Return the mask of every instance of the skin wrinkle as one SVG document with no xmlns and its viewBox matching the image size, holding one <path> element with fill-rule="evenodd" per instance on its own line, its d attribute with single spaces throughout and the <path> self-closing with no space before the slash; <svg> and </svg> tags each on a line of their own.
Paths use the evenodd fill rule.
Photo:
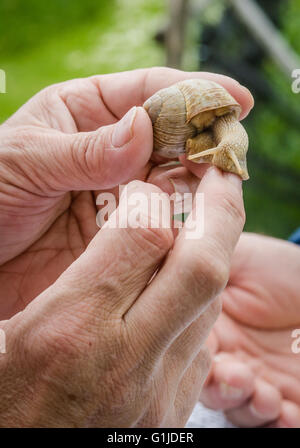
<svg viewBox="0 0 300 448">
<path fill-rule="evenodd" d="M 250 322 L 247 321 L 247 323 L 243 325 L 240 323 L 237 317 L 235 317 L 235 313 L 227 304 L 226 306 L 227 301 L 223 301 L 223 308 L 226 313 L 234 322 L 240 326 L 242 325 L 245 328 L 250 327 L 248 328 L 252 329 L 256 331 L 267 332 L 273 333 L 271 332 L 290 330 L 290 325 L 276 327 L 272 326 L 272 327 L 267 326 L 259 328 Z M 234 290 L 234 295 L 237 296 L 239 292 L 239 287 L 235 286 L 235 282 L 230 283 L 232 284 L 228 283 L 228 290 Z M 247 293 L 252 296 L 253 294 L 253 288 L 250 286 L 248 287 L 243 284 L 243 288 L 240 290 L 244 293 Z M 256 287 L 260 286 L 261 289 L 259 291 L 261 295 L 263 290 L 266 294 L 268 291 L 261 285 L 256 285 Z M 295 327 L 300 326 L 300 321 L 294 325 Z M 258 303 L 261 303 L 261 300 L 257 299 Z"/>
<path fill-rule="evenodd" d="M 241 346 L 237 352 L 237 359 L 239 359 L 241 351 L 247 358 L 254 358 L 260 366 L 256 365 L 255 370 L 256 374 L 262 373 L 268 371 L 266 367 L 263 364 L 261 360 L 262 359 L 267 363 L 267 367 L 272 370 L 274 367 L 285 375 L 286 366 L 279 365 L 275 362 L 272 362 L 268 356 L 266 356 L 266 347 L 255 338 L 251 335 L 251 331 L 247 331 L 247 327 L 241 324 L 236 321 L 239 327 L 244 327 L 244 331 L 246 331 L 246 336 L 247 342 L 244 342 L 244 338 L 240 340 Z M 267 346 L 267 355 L 271 352 L 275 357 L 278 352 L 274 348 Z M 222 342 L 222 335 L 218 333 L 218 328 L 216 328 L 216 332 L 218 335 L 218 340 Z M 221 344 L 219 352 L 220 351 L 226 350 L 226 345 L 225 347 Z M 269 379 L 269 374 L 268 376 L 262 375 L 267 379 Z M 230 319 L 234 321 L 234 317 Z M 297 377 L 295 374 L 295 380 Z M 262 330 L 263 332 L 266 330 Z M 249 343 L 251 344 L 249 347 Z"/>
<path fill-rule="evenodd" d="M 15 183 L 16 180 L 20 180 L 20 178 L 13 175 L 13 177 L 9 179 L 6 183 L 9 187 L 15 188 L 16 192 L 19 193 L 28 195 L 29 194 L 33 194 L 38 197 L 48 199 L 49 197 L 48 195 L 40 193 L 40 188 L 34 183 L 33 179 L 31 180 L 32 184 L 35 188 L 30 191 L 30 187 L 26 182 L 26 187 L 25 189 L 19 181 L 19 183 Z M 4 160 L 3 159 L 2 164 L 6 167 L 5 174 L 10 174 L 8 173 L 10 172 L 6 170 L 12 169 L 10 170 L 15 174 L 16 170 L 18 174 L 21 174 L 22 178 L 25 179 L 27 178 L 27 173 L 20 167 L 22 166 L 15 167 L 17 166 L 10 166 L 9 160 Z"/>
<path fill-rule="evenodd" d="M 101 80 L 100 78 L 96 79 L 95 77 L 91 77 L 90 79 L 97 89 L 99 98 L 105 108 L 110 114 L 113 120 L 112 123 L 115 122 L 119 121 L 119 119 L 113 112 L 109 107 L 107 102 L 105 100 L 104 96 L 102 92 L 101 85 Z"/>
<path fill-rule="evenodd" d="M 218 326 L 217 324 L 214 330 L 217 336 L 219 348 L 220 348 L 219 351 L 222 352 L 224 351 L 227 352 L 229 348 L 228 344 L 224 339 L 223 334 L 221 334 Z M 242 348 L 238 348 L 234 351 L 238 352 L 242 350 L 247 354 L 247 352 L 249 352 L 251 356 L 256 357 L 257 355 L 252 343 L 252 347 L 250 347 L 246 346 L 246 343 L 244 343 L 245 336 L 243 335 L 239 342 L 242 344 L 241 347 Z M 244 326 L 239 324 L 239 326 Z"/>
<path fill-rule="evenodd" d="M 74 261 L 77 257 L 74 252 L 75 250 L 69 242 L 69 246 L 66 248 L 46 248 L 34 250 L 29 248 L 28 252 L 37 255 L 41 253 L 41 251 L 54 251 L 53 257 L 49 258 L 47 264 L 51 264 L 53 260 L 60 256 L 61 252 L 65 251 L 69 253 L 70 249 L 71 249 L 73 256 Z M 27 266 L 25 272 L 17 273 L 18 275 L 22 276 L 22 280 L 20 281 L 20 285 L 18 290 L 16 290 L 18 295 L 16 301 L 21 303 L 21 308 L 24 309 L 28 302 L 22 295 L 20 291 L 22 288 L 23 282 L 25 281 L 27 272 L 30 270 L 31 266 L 34 262 L 34 258 L 31 256 L 31 261 Z M 82 252 L 86 246 L 84 240 L 82 245 L 79 249 L 80 252 Z M 79 234 L 81 234 L 79 222 L 75 216 L 75 220 L 78 225 Z M 0 274 L 5 272 L 1 267 Z M 71 225 L 67 220 L 66 225 L 67 226 Z M 69 213 L 72 213 L 72 209 L 69 209 Z M 68 239 L 70 236 L 67 231 Z M 7 272 L 11 274 L 13 272 L 9 271 Z M 58 219 L 61 217 L 59 216 L 56 218 Z M 83 240 L 84 237 L 81 235 Z"/>
<path fill-rule="evenodd" d="M 17 273 L 13 273 L 13 281 L 11 282 L 11 286 L 14 292 L 15 292 L 15 296 L 13 304 L 12 308 L 13 307 L 14 309 L 20 300 L 23 306 L 24 306 L 26 302 L 23 299 L 22 294 L 19 290 L 19 286 L 22 280 L 22 274 Z M 0 318 L 1 322 L 3 322 L 1 314 L 0 313 Z M 0 272 L 0 279 L 2 276 L 2 272 Z M 18 277 L 21 277 L 20 280 Z M 15 279 L 16 276 L 17 278 Z M 1 304 L 1 300 L 0 302 Z"/>
<path fill-rule="evenodd" d="M 261 351 L 260 354 L 260 356 L 266 352 L 266 348 L 263 343 L 263 342 L 258 339 L 258 340 L 251 334 L 251 330 L 246 329 L 243 331 L 246 331 L 247 337 L 250 341 L 255 343 Z M 268 362 L 269 357 L 275 356 L 279 353 L 285 355 L 289 355 L 289 352 L 288 354 L 283 352 L 279 350 L 279 351 L 272 347 L 267 346 L 267 355 L 262 357 Z M 279 332 L 283 333 L 286 331 L 281 331 Z M 263 329 L 262 332 L 265 332 Z"/>
<path fill-rule="evenodd" d="M 43 109 L 48 113 L 47 116 L 50 117 L 50 122 L 47 123 L 51 130 L 51 126 L 53 115 L 53 110 L 48 105 L 47 96 L 51 98 L 50 105 L 52 102 L 56 105 L 56 100 L 58 100 L 58 107 L 63 106 L 64 110 L 64 114 L 60 115 L 65 117 L 68 116 L 72 120 L 71 124 L 72 132 L 67 132 L 65 126 L 65 120 L 58 120 L 58 124 L 55 116 L 55 125 L 59 124 L 55 128 L 63 132 L 67 133 L 78 132 L 78 129 L 76 121 L 69 108 L 68 107 L 67 102 L 63 95 L 63 84 L 62 88 L 56 91 L 52 91 L 52 87 L 48 88 L 48 96 L 47 93 L 47 88 L 44 92 L 45 98 L 46 100 L 41 103 Z M 60 123 L 64 123 L 62 127 Z"/>
<path fill-rule="evenodd" d="M 95 202 L 92 193 L 83 192 L 75 197 L 74 196 L 70 205 L 70 211 L 71 215 L 73 215 L 79 229 L 79 231 L 82 237 L 83 246 L 87 247 L 87 246 L 98 231 L 99 229 L 96 223 L 96 217 L 97 211 Z M 76 210 L 76 206 L 78 202 L 81 202 L 81 198 L 83 203 L 94 206 L 94 210 L 92 211 L 90 216 L 87 215 L 83 218 Z M 89 233 L 87 236 L 84 230 L 84 226 L 88 224 L 91 220 L 92 217 L 94 223 L 93 227 L 93 231 L 91 235 Z M 80 196 L 83 195 L 83 199 L 82 196 Z"/>
<path fill-rule="evenodd" d="M 48 218 L 50 219 L 47 221 L 45 221 L 44 226 L 40 229 L 39 233 L 36 233 L 35 238 L 37 238 L 37 242 L 33 242 L 32 239 L 26 238 L 23 237 L 22 241 L 25 248 L 38 243 L 39 238 L 41 238 L 43 233 L 48 231 L 48 230 L 52 224 L 54 224 L 56 220 L 54 215 L 52 219 Z M 5 263 L 8 262 L 12 262 L 14 258 L 10 258 L 5 261 Z M 29 244 L 25 245 L 25 243 L 27 240 Z M 10 245 L 13 247 L 15 246 L 15 243 Z M 18 253 L 17 252 L 16 257 L 20 254 Z M 54 219 L 54 221 L 51 220 Z M 31 217 L 33 216 L 32 214 Z"/>
<path fill-rule="evenodd" d="M 155 70 L 155 68 L 150 68 L 150 69 L 145 71 L 144 74 L 142 83 L 142 87 L 140 91 L 141 93 L 141 99 L 140 104 L 143 104 L 146 99 L 148 98 L 148 94 L 147 89 L 150 84 L 149 79 L 150 81 L 153 70 Z"/>
<path fill-rule="evenodd" d="M 20 280 L 19 288 L 17 290 L 17 296 L 16 303 L 21 303 L 21 309 L 24 309 L 26 306 L 28 302 L 28 298 L 27 301 L 22 293 L 22 285 L 23 287 L 25 280 L 26 282 L 26 275 L 29 271 L 33 263 L 33 261 L 34 257 L 31 257 L 31 259 L 27 265 L 25 271 L 24 271 L 21 279 Z"/>
<path fill-rule="evenodd" d="M 78 124 L 75 117 L 74 116 L 71 112 L 68 106 L 68 93 L 65 98 L 63 95 L 63 92 L 59 94 L 59 97 L 64 105 L 68 114 L 72 119 L 74 126 L 74 133 L 78 132 L 79 130 Z"/>
<path fill-rule="evenodd" d="M 51 127 L 59 130 L 65 132 L 64 129 L 62 129 L 59 122 L 53 114 L 53 112 L 50 105 L 49 107 L 46 101 L 43 106 L 43 108 L 46 112 L 47 117 L 48 117 L 49 126 L 51 129 Z M 64 105 L 65 112 L 66 112 L 70 115 L 69 111 L 66 104 L 64 102 L 62 98 L 61 98 L 58 93 L 58 97 L 62 100 L 62 102 Z M 77 128 L 75 120 L 73 119 L 75 126 L 74 132 L 75 131 L 76 133 L 78 129 Z"/>
<path fill-rule="evenodd" d="M 42 187 L 42 183 L 38 184 L 35 182 L 40 178 L 38 172 L 36 169 L 36 165 L 30 157 L 26 157 L 25 160 L 28 165 L 29 162 L 29 169 L 31 172 L 31 176 L 28 175 L 28 172 L 22 168 L 22 164 L 10 166 L 9 159 L 1 162 L 6 165 L 6 168 L 10 168 L 13 174 L 17 171 L 22 176 L 21 179 L 24 179 L 26 183 L 26 188 L 24 188 L 21 182 L 16 183 L 15 181 L 20 178 L 15 175 L 12 176 L 7 183 L 11 186 L 15 187 L 16 192 L 23 194 L 25 193 L 26 195 L 31 194 L 41 199 L 54 199 L 59 196 L 49 193 L 49 188 L 44 193 Z M 35 187 L 34 189 L 30 188 L 31 183 Z M 27 182 L 28 177 L 30 178 L 30 182 Z M 8 172 L 6 169 L 6 175 Z M 35 176 L 32 176 L 34 172 Z"/>
<path fill-rule="evenodd" d="M 97 167 L 100 171 L 102 166 L 106 166 L 104 162 L 107 151 L 110 147 L 108 146 L 106 141 L 101 132 L 93 135 L 85 146 L 84 157 L 84 164 L 86 168 L 86 172 L 85 175 L 92 181 L 95 168 L 93 161 L 97 160 Z M 90 165 L 92 160 L 92 166 Z M 102 148 L 102 150 L 99 149 Z"/>
<path fill-rule="evenodd" d="M 81 240 L 81 245 L 79 249 L 80 253 L 82 253 L 85 249 L 87 245 L 85 241 L 85 240 L 80 223 L 77 219 L 71 207 L 68 212 L 69 216 L 73 216 L 75 220 L 76 225 L 76 229 L 78 230 L 77 234 L 78 234 Z M 70 219 L 66 219 L 66 223 L 67 245 L 69 249 L 70 249 L 74 259 L 74 262 L 78 257 L 78 255 L 75 255 L 75 250 L 72 243 L 71 242 L 71 237 L 73 236 L 73 232 L 68 231 L 71 227 L 72 225 L 72 229 L 74 227 L 71 222 Z"/>
</svg>

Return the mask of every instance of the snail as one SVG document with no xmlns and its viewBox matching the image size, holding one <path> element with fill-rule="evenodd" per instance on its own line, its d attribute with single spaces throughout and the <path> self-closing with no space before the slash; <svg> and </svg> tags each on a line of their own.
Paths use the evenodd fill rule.
<svg viewBox="0 0 300 448">
<path fill-rule="evenodd" d="M 158 91 L 145 102 L 143 106 L 150 117 L 153 125 L 154 143 L 154 152 L 166 158 L 176 158 L 180 155 L 186 153 L 187 159 L 197 163 L 212 163 L 223 170 L 237 174 L 245 181 L 249 178 L 247 169 L 246 156 L 248 148 L 248 135 L 238 119 L 242 108 L 233 97 L 220 85 L 212 81 L 197 79 L 191 79 L 179 82 L 169 87 Z"/>
</svg>

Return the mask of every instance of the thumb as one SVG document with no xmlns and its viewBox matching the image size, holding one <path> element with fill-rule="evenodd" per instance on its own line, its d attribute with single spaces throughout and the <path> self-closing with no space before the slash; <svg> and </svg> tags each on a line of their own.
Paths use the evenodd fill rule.
<svg viewBox="0 0 300 448">
<path fill-rule="evenodd" d="M 132 107 L 120 121 L 112 125 L 104 126 L 93 132 L 82 132 L 74 134 L 66 134 L 56 131 L 39 135 L 39 145 L 35 145 L 34 154 L 35 165 L 38 162 L 38 171 L 41 178 L 51 190 L 62 191 L 79 190 L 104 189 L 111 188 L 134 177 L 140 169 L 146 165 L 151 155 L 153 142 L 151 121 L 145 110 L 141 107 Z M 43 142 L 45 147 L 41 148 Z"/>
</svg>

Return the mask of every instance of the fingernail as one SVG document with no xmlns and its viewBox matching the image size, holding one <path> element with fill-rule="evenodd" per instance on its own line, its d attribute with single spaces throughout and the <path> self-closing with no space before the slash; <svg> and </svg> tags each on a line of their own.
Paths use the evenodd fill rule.
<svg viewBox="0 0 300 448">
<path fill-rule="evenodd" d="M 132 139 L 133 135 L 133 129 L 134 121 L 137 113 L 137 109 L 138 108 L 134 107 L 128 111 L 125 115 L 114 127 L 114 128 L 111 140 L 113 146 L 117 148 L 121 147 L 128 143 Z"/>
<path fill-rule="evenodd" d="M 240 85 L 240 86 L 244 91 L 246 93 L 251 97 L 251 102 L 252 102 L 251 106 L 251 110 L 254 106 L 254 98 L 252 94 L 249 89 L 245 86 L 244 85 Z"/>
<path fill-rule="evenodd" d="M 243 396 L 243 390 L 238 388 L 233 387 L 229 385 L 226 383 L 223 382 L 219 384 L 220 392 L 221 395 L 223 399 L 230 400 L 237 400 Z"/>
</svg>

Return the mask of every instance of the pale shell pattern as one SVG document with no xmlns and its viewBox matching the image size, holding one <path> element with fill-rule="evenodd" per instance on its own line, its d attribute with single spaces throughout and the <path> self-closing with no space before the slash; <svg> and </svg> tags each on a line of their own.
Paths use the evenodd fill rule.
<svg viewBox="0 0 300 448">
<path fill-rule="evenodd" d="M 166 158 L 176 158 L 180 155 L 186 153 L 187 158 L 197 163 L 209 162 L 218 166 L 225 171 L 234 172 L 244 179 L 249 179 L 246 163 L 246 155 L 248 148 L 248 135 L 238 120 L 242 108 L 224 87 L 212 81 L 200 79 L 191 79 L 176 83 L 172 86 L 158 91 L 143 104 L 151 119 L 153 125 L 154 151 Z"/>
</svg>

